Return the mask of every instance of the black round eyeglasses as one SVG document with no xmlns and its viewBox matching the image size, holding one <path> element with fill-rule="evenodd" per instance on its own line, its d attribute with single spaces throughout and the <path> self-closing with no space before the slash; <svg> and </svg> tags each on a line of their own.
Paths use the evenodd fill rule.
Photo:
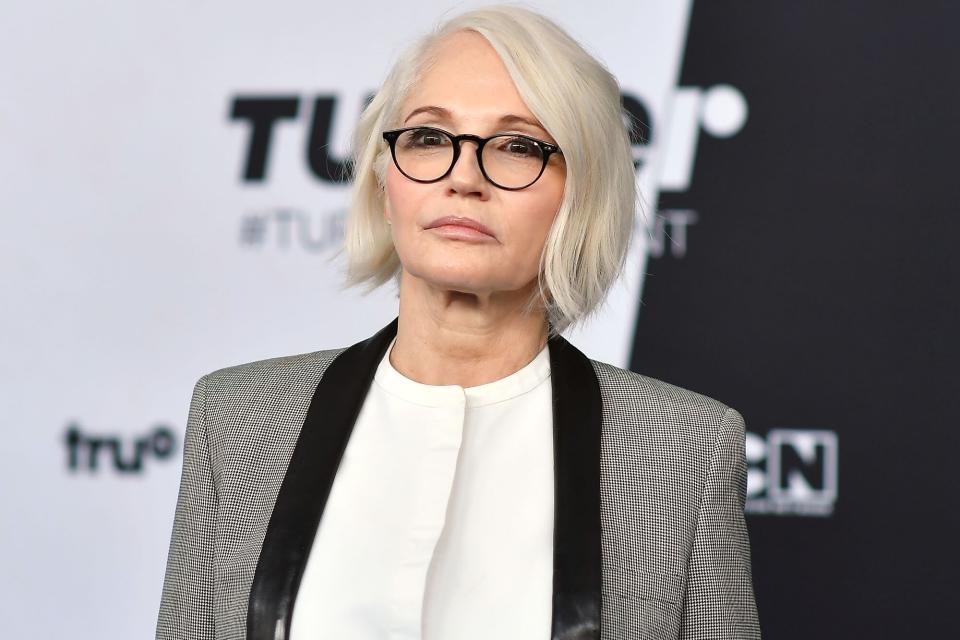
<svg viewBox="0 0 960 640">
<path fill-rule="evenodd" d="M 420 126 L 383 131 L 383 137 L 389 144 L 393 160 L 398 170 L 409 179 L 422 183 L 432 183 L 445 178 L 452 170 L 460 156 L 462 141 L 467 140 L 475 143 L 478 165 L 484 177 L 496 187 L 507 190 L 519 190 L 528 187 L 537 181 L 543 173 L 551 154 L 563 154 L 558 146 L 526 135 L 510 133 L 498 134 L 485 138 L 470 134 L 454 135 L 440 128 Z"/>
</svg>

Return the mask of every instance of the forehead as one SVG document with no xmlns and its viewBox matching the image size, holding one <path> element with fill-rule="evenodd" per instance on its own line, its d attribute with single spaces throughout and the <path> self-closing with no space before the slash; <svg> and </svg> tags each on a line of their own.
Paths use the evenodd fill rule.
<svg viewBox="0 0 960 640">
<path fill-rule="evenodd" d="M 434 45 L 428 55 L 431 62 L 416 84 L 411 89 L 401 109 L 401 120 L 406 120 L 412 111 L 431 106 L 440 107 L 450 113 L 450 118 L 461 121 L 451 123 L 465 125 L 491 123 L 509 114 L 524 116 L 535 122 L 535 118 L 521 97 L 503 62 L 486 39 L 475 32 L 465 31 L 446 36 Z M 436 118 L 436 112 L 427 112 L 414 118 Z"/>
</svg>

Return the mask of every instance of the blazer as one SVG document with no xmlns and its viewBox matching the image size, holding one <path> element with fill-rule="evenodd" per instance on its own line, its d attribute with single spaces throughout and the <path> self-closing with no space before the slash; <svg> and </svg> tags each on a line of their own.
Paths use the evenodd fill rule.
<svg viewBox="0 0 960 640">
<path fill-rule="evenodd" d="M 554 413 L 555 515 L 551 640 L 717 639 L 760 638 L 752 585 L 749 543 L 743 513 L 746 485 L 743 418 L 737 411 L 702 395 L 588 358 L 559 335 L 548 340 Z M 156 635 L 157 639 L 287 640 L 297 591 L 338 465 L 378 365 L 397 330 L 396 319 L 372 337 L 350 347 L 258 361 L 214 371 L 198 380 L 191 400 L 183 454 L 183 468 L 165 574 Z"/>
</svg>

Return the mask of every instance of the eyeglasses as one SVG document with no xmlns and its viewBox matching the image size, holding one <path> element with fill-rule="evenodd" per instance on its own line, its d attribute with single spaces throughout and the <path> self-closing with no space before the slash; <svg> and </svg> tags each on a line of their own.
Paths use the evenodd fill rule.
<svg viewBox="0 0 960 640">
<path fill-rule="evenodd" d="M 519 190 L 528 187 L 537 181 L 543 173 L 551 154 L 562 154 L 560 148 L 556 145 L 521 134 L 499 134 L 485 138 L 470 134 L 454 135 L 439 128 L 419 126 L 392 130 L 383 132 L 383 138 L 389 143 L 392 157 L 397 168 L 405 177 L 420 183 L 436 182 L 446 177 L 452 170 L 460 156 L 462 141 L 467 140 L 477 144 L 476 154 L 479 167 L 484 177 L 496 187 L 507 190 Z"/>
</svg>

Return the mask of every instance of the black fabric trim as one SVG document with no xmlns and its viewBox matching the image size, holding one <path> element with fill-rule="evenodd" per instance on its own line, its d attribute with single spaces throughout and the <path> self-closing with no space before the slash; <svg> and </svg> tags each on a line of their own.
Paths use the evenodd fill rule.
<svg viewBox="0 0 960 640">
<path fill-rule="evenodd" d="M 602 547 L 600 475 L 601 453 L 602 401 L 599 383 L 592 365 L 587 357 L 562 337 L 556 336 L 549 341 L 553 403 L 554 452 L 556 496 L 555 503 L 552 640 L 599 640 L 601 631 Z"/>
<path fill-rule="evenodd" d="M 288 640 L 295 600 L 319 523 L 343 454 L 378 365 L 397 330 L 396 319 L 374 336 L 347 349 L 336 357 L 325 372 L 314 394 L 277 498 L 266 533 L 250 593 L 247 623 L 247 638 L 251 640 Z"/>
</svg>

